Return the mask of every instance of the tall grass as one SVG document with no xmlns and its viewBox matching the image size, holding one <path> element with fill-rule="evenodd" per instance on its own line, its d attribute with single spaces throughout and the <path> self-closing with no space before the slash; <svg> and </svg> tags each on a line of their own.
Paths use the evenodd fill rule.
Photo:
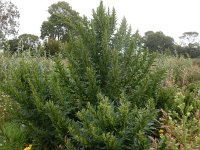
<svg viewBox="0 0 200 150">
<path fill-rule="evenodd" d="M 165 86 L 177 86 L 182 89 L 184 90 L 190 83 L 199 81 L 200 79 L 200 67 L 194 63 L 194 60 L 189 58 L 177 57 L 162 55 L 161 55 L 157 62 L 158 67 L 166 69 L 166 78 L 164 82 L 165 84 Z"/>
</svg>

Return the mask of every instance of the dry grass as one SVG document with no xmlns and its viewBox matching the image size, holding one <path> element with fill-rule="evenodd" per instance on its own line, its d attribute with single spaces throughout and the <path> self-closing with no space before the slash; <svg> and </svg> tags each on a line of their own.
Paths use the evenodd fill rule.
<svg viewBox="0 0 200 150">
<path fill-rule="evenodd" d="M 200 59 L 194 59 L 193 62 L 193 66 L 198 67 L 200 68 Z"/>
<path fill-rule="evenodd" d="M 197 82 L 200 81 L 200 61 L 194 60 L 187 58 L 188 59 L 181 57 L 180 58 L 169 56 L 163 56 L 157 61 L 158 67 L 166 69 L 166 73 L 165 85 L 167 86 L 171 86 L 178 85 L 179 87 L 184 89 L 187 85 L 193 82 Z"/>
</svg>

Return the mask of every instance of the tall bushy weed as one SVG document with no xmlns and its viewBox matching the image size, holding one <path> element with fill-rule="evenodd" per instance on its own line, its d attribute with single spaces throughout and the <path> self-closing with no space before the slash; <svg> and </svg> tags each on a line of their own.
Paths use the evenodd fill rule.
<svg viewBox="0 0 200 150">
<path fill-rule="evenodd" d="M 26 56 L 28 57 L 12 58 L 11 60 L 5 59 L 5 63 L 0 64 L 1 90 L 19 105 L 19 109 L 16 113 L 16 119 L 27 128 L 27 133 L 30 135 L 26 142 L 31 141 L 37 149 L 62 149 L 64 146 L 73 148 L 92 149 L 95 147 L 97 149 L 148 149 L 150 146 L 150 136 L 154 136 L 156 131 L 156 125 L 155 121 L 157 112 L 155 106 L 157 107 L 161 84 L 163 77 L 163 69 L 152 69 L 155 59 L 155 55 L 149 53 L 138 44 L 138 33 L 132 34 L 131 29 L 127 27 L 126 19 L 123 19 L 119 29 L 116 25 L 116 18 L 115 9 L 106 11 L 102 1 L 97 9 L 93 11 L 93 17 L 90 21 L 85 17 L 80 24 L 76 24 L 79 35 L 70 39 L 64 49 L 67 61 L 63 58 L 47 59 L 42 57 Z"/>
</svg>

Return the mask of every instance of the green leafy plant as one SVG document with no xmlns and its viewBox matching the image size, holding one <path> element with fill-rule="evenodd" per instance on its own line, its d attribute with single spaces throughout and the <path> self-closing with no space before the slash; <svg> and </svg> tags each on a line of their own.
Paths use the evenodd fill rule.
<svg viewBox="0 0 200 150">
<path fill-rule="evenodd" d="M 84 149 L 102 149 L 117 150 L 124 149 L 128 150 L 137 149 L 149 149 L 151 142 L 150 138 L 148 138 L 148 134 L 150 137 L 154 131 L 155 133 L 155 123 L 156 113 L 155 108 L 152 102 L 148 104 L 146 108 L 142 109 L 138 109 L 137 107 L 132 108 L 130 102 L 127 101 L 125 97 L 122 96 L 120 100 L 119 105 L 115 106 L 113 102 L 111 102 L 108 98 L 98 94 L 99 104 L 95 107 L 88 103 L 86 108 L 83 109 L 77 113 L 78 120 L 77 122 L 73 121 L 69 128 L 70 132 L 73 137 L 71 141 L 75 140 L 75 141 L 79 142 L 75 144 L 74 148 L 79 149 L 79 148 Z"/>
<path fill-rule="evenodd" d="M 11 99 L 19 105 L 19 109 L 15 112 L 15 116 L 16 120 L 25 126 L 29 129 L 28 133 L 29 133 L 31 138 L 36 140 L 38 142 L 37 144 L 43 143 L 45 145 L 54 145 L 49 142 L 58 142 L 53 140 L 55 137 L 55 131 L 52 126 L 51 121 L 41 106 L 45 104 L 45 103 L 48 98 L 48 91 L 49 89 L 47 77 L 51 69 L 47 64 L 47 63 L 40 58 L 36 59 L 32 58 L 32 62 L 27 60 L 31 58 L 18 58 L 15 60 L 15 64 L 11 61 L 6 64 L 6 68 L 2 68 L 2 74 L 4 79 L 1 83 L 1 88 L 6 94 L 10 96 Z M 37 91 L 37 95 L 35 94 Z"/>
<path fill-rule="evenodd" d="M 93 18 L 90 22 L 85 18 L 82 24 L 78 25 L 78 29 L 80 34 L 78 38 L 71 40 L 66 48 L 70 74 L 74 82 L 72 87 L 81 103 L 89 101 L 94 105 L 97 101 L 96 95 L 100 92 L 104 94 L 114 101 L 118 101 L 117 100 L 124 89 L 126 95 L 133 105 L 144 106 L 149 98 L 157 98 L 159 86 L 163 76 L 163 72 L 159 69 L 155 71 L 150 68 L 154 62 L 155 58 L 155 54 L 150 54 L 139 45 L 138 44 L 138 33 L 132 35 L 131 30 L 127 28 L 127 25 L 124 18 L 119 29 L 116 29 L 116 17 L 115 10 L 107 12 L 103 5 L 102 1 L 96 11 L 93 11 Z"/>
<path fill-rule="evenodd" d="M 200 102 L 198 99 L 197 91 L 198 91 L 200 86 L 196 89 L 196 94 L 195 91 L 190 92 L 185 95 L 181 93 L 177 93 L 174 102 L 177 106 L 177 107 L 167 112 L 163 111 L 163 116 L 161 119 L 162 125 L 161 127 L 163 131 L 160 136 L 161 138 L 160 145 L 161 147 L 165 147 L 165 149 L 171 149 L 175 150 L 182 149 L 189 149 L 187 150 L 199 149 L 200 137 L 200 129 L 199 131 L 200 125 L 200 116 L 199 112 L 200 108 Z"/>
<path fill-rule="evenodd" d="M 154 70 L 152 67 L 156 56 L 143 49 L 139 44 L 138 39 L 138 33 L 132 35 L 129 27 L 128 29 L 124 20 L 118 30 L 116 26 L 116 16 L 114 8 L 112 12 L 106 11 L 102 1 L 96 11 L 93 10 L 93 18 L 90 20 L 84 18 L 82 22 L 76 24 L 79 34 L 75 37 L 72 36 L 69 41 L 65 46 L 65 55 L 67 59 L 61 57 L 54 59 L 22 55 L 19 57 L 12 56 L 12 60 L 7 59 L 1 66 L 0 75 L 2 91 L 6 94 L 19 105 L 19 110 L 16 114 L 16 117 L 19 122 L 26 126 L 30 137 L 31 143 L 38 145 L 38 149 L 57 149 L 64 146 L 67 143 L 68 148 L 71 139 L 73 145 L 87 148 L 88 146 L 73 137 L 79 133 L 69 132 L 69 126 L 72 120 L 74 121 L 73 125 L 92 122 L 89 120 L 81 120 L 80 113 L 77 117 L 77 112 L 84 112 L 84 110 L 89 113 L 92 109 L 89 108 L 89 104 L 95 111 L 99 112 L 99 116 L 104 116 L 102 105 L 103 98 L 99 98 L 99 94 L 106 96 L 109 101 L 105 102 L 107 111 L 113 110 L 111 118 L 118 119 L 113 128 L 106 130 L 102 130 L 107 148 L 116 147 L 114 140 L 109 147 L 109 139 L 115 140 L 116 135 L 118 145 L 120 138 L 125 138 L 122 142 L 121 147 L 125 147 L 125 142 L 130 142 L 127 148 L 135 147 L 148 148 L 150 141 L 146 135 L 153 136 L 151 132 L 152 122 L 157 117 L 150 112 L 154 112 L 154 106 L 148 106 L 152 109 L 146 107 L 150 100 L 154 101 L 156 106 L 163 76 L 163 69 Z M 125 120 L 126 125 L 122 126 L 119 120 L 123 118 L 116 115 L 120 114 L 120 108 L 124 105 L 129 111 L 124 113 L 130 118 Z M 117 130 L 126 130 L 131 133 L 118 134 Z M 122 92 L 125 98 L 124 102 L 120 102 Z M 95 121 L 104 123 L 101 119 Z M 123 38 L 123 42 L 116 45 Z M 132 138 L 136 139 L 132 144 Z M 74 127 L 70 125 L 70 130 Z M 98 142 L 102 143 L 100 138 Z"/>
<path fill-rule="evenodd" d="M 25 131 L 21 125 L 17 123 L 9 122 L 7 122 L 3 124 L 4 125 L 0 127 L 0 149 L 11 150 L 11 149 L 22 150 L 27 140 L 27 135 Z"/>
<path fill-rule="evenodd" d="M 48 39 L 44 44 L 44 49 L 47 55 L 48 56 L 52 56 L 60 53 L 61 51 L 61 49 L 62 45 L 60 41 L 49 38 Z"/>
</svg>

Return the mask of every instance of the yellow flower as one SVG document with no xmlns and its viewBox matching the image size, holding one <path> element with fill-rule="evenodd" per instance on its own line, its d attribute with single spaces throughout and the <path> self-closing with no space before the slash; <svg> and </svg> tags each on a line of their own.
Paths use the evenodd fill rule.
<svg viewBox="0 0 200 150">
<path fill-rule="evenodd" d="M 164 132 L 163 128 L 162 130 L 161 128 L 159 131 L 160 134 L 163 134 Z"/>
<path fill-rule="evenodd" d="M 26 150 L 31 150 L 32 146 L 32 144 L 29 144 L 29 146 L 23 149 Z"/>
</svg>

